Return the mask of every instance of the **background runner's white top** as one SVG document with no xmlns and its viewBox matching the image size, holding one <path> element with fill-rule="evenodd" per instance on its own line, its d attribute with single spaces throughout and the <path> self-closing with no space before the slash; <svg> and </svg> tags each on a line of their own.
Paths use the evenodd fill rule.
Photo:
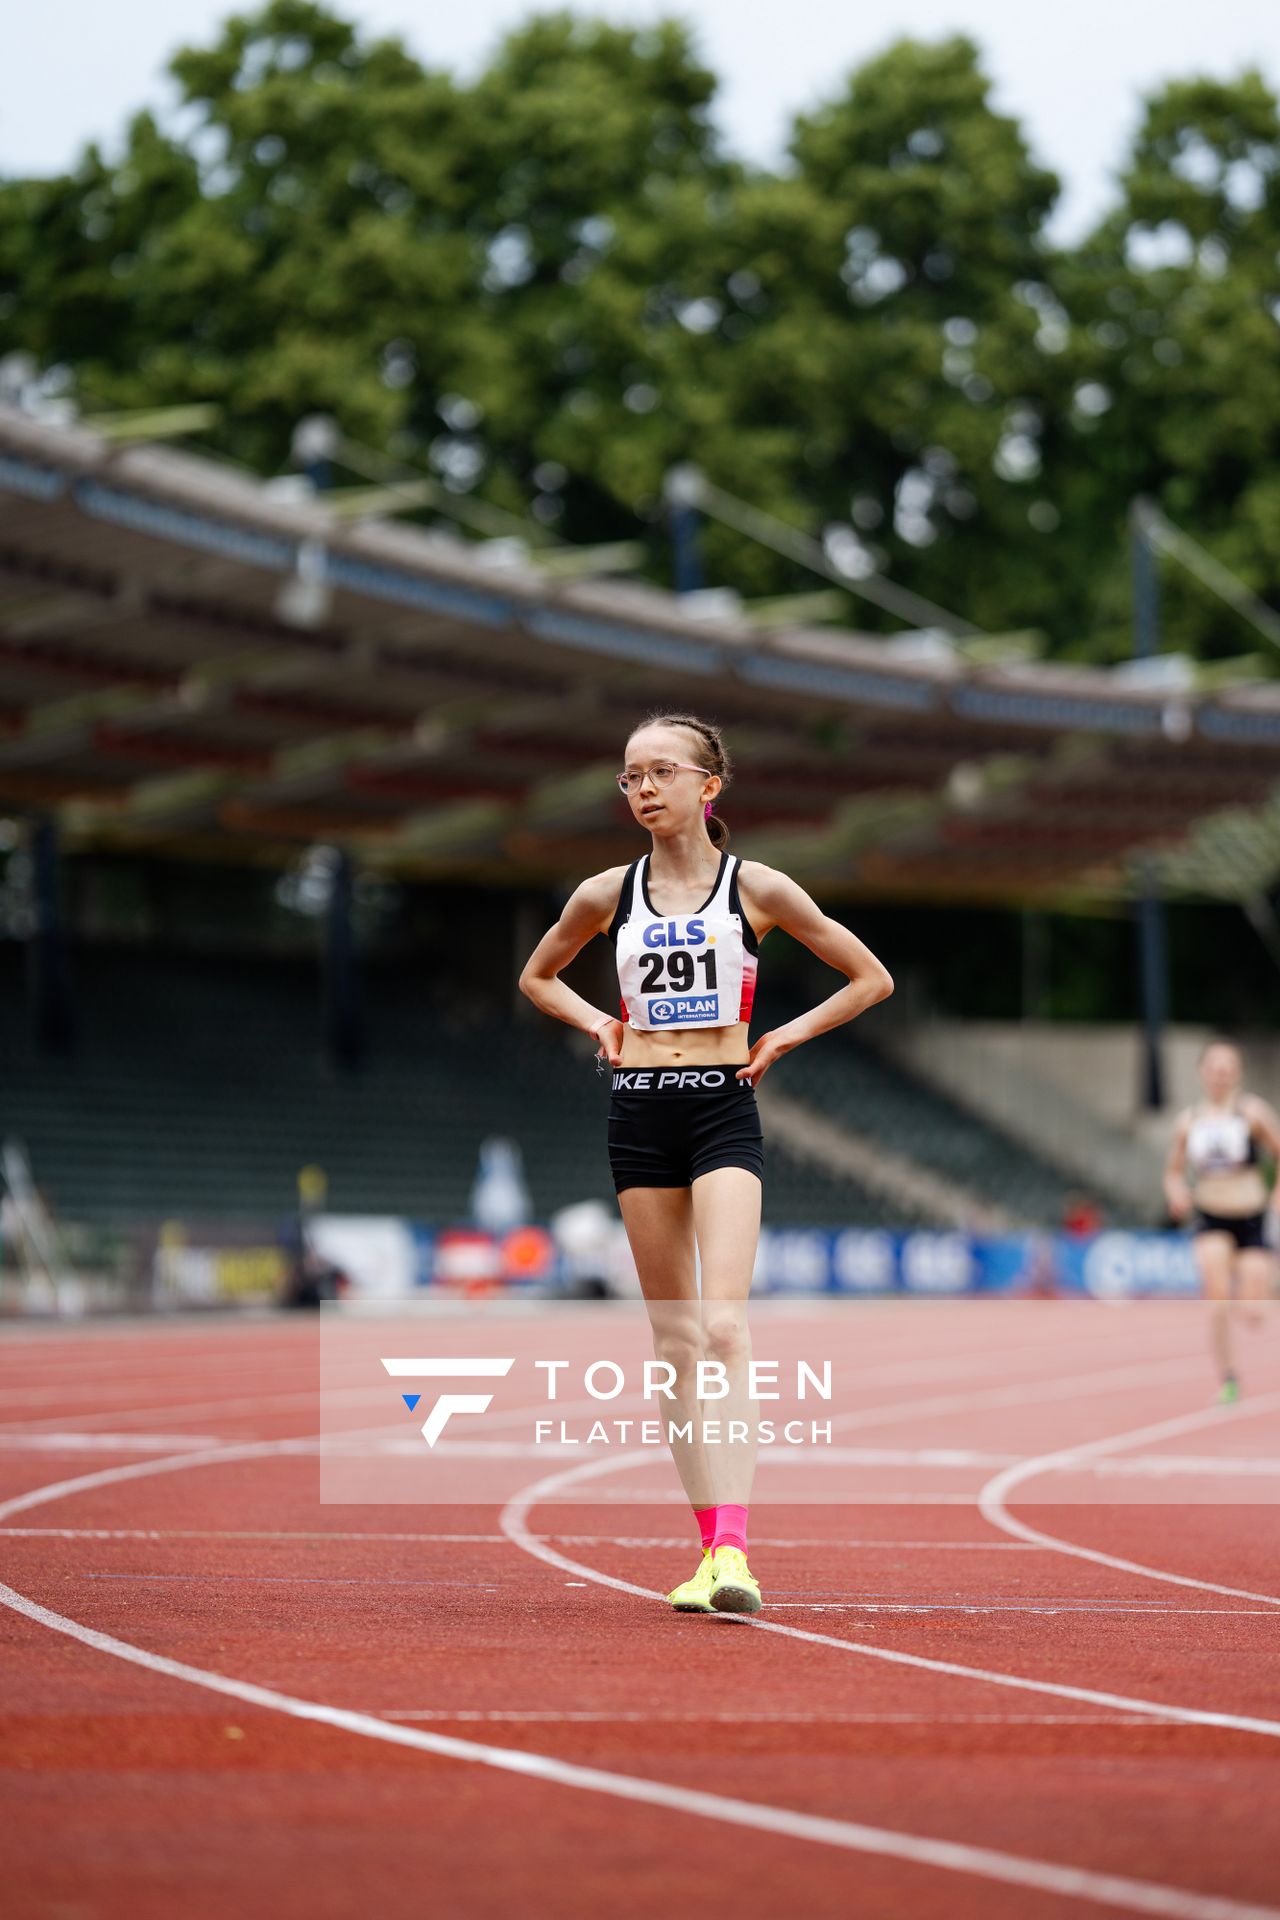
<svg viewBox="0 0 1280 1920">
<path fill-rule="evenodd" d="M 1237 1110 L 1227 1111 L 1201 1110 L 1193 1112 L 1186 1143 L 1186 1159 L 1191 1170 L 1198 1175 L 1238 1170 L 1257 1162 L 1257 1151 L 1247 1117 Z"/>
<path fill-rule="evenodd" d="M 610 933 L 614 941 L 622 1004 L 622 1019 L 642 1031 L 729 1026 L 749 1018 L 756 980 L 758 943 L 742 909 L 738 891 L 740 860 L 722 851 L 716 881 L 705 903 L 692 913 L 661 915 L 654 910 L 648 892 L 649 854 L 642 856 L 627 870 Z"/>
</svg>

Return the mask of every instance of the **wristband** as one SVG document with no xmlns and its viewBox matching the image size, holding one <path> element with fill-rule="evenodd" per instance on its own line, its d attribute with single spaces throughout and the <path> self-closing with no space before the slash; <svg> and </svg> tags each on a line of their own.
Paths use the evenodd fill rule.
<svg viewBox="0 0 1280 1920">
<path fill-rule="evenodd" d="M 606 1013 L 600 1015 L 597 1019 L 587 1030 L 590 1035 L 594 1037 L 598 1037 L 600 1027 L 610 1021 L 614 1017 Z"/>
</svg>

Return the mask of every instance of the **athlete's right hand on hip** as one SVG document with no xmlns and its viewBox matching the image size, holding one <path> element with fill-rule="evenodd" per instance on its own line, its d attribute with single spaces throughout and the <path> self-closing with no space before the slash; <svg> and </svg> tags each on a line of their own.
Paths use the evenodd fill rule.
<svg viewBox="0 0 1280 1920">
<path fill-rule="evenodd" d="M 623 1022 L 613 1017 L 596 1024 L 592 1030 L 601 1043 L 595 1059 L 600 1063 L 598 1071 L 603 1071 L 606 1064 L 613 1067 L 621 1066 Z"/>
</svg>

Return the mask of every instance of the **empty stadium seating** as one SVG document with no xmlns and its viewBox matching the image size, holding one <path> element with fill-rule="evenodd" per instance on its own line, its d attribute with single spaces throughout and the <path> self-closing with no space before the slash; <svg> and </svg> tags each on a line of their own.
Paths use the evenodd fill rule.
<svg viewBox="0 0 1280 1920">
<path fill-rule="evenodd" d="M 612 1196 L 605 1143 L 608 1086 L 566 1033 L 541 1018 L 463 1023 L 445 1018 L 406 971 L 371 970 L 366 980 L 369 1034 L 368 1065 L 356 1076 L 338 1077 L 321 1057 L 318 972 L 311 964 L 82 949 L 75 956 L 80 1043 L 69 1059 L 36 1057 L 28 1028 L 20 949 L 0 946 L 0 1134 L 26 1142 L 37 1181 L 62 1217 L 117 1224 L 156 1218 L 277 1220 L 290 1213 L 301 1166 L 324 1167 L 333 1211 L 400 1213 L 435 1222 L 464 1222 L 481 1139 L 500 1132 L 518 1140 L 538 1217 L 578 1199 Z M 890 1211 L 858 1186 L 797 1162 L 771 1142 L 764 1215 L 775 1224 L 890 1224 Z"/>
<path fill-rule="evenodd" d="M 980 1199 L 997 1204 L 1019 1221 L 1052 1225 L 1061 1218 L 1064 1194 L 1072 1182 L 1041 1158 L 880 1055 L 851 1028 L 838 1028 L 784 1058 L 778 1069 L 778 1087 L 850 1130 L 870 1136 L 880 1145 L 942 1175 Z M 759 999 L 760 1031 L 794 1017 L 810 1003 L 789 993 L 764 990 Z"/>
</svg>

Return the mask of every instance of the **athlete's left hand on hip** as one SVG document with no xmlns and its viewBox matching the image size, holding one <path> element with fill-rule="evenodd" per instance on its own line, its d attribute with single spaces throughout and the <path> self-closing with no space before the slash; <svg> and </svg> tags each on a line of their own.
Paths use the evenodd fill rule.
<svg viewBox="0 0 1280 1920">
<path fill-rule="evenodd" d="M 780 1031 L 762 1034 L 750 1049 L 748 1063 L 737 1071 L 735 1078 L 740 1081 L 746 1081 L 755 1087 L 769 1067 L 791 1050 L 792 1044 L 786 1041 Z"/>
</svg>

